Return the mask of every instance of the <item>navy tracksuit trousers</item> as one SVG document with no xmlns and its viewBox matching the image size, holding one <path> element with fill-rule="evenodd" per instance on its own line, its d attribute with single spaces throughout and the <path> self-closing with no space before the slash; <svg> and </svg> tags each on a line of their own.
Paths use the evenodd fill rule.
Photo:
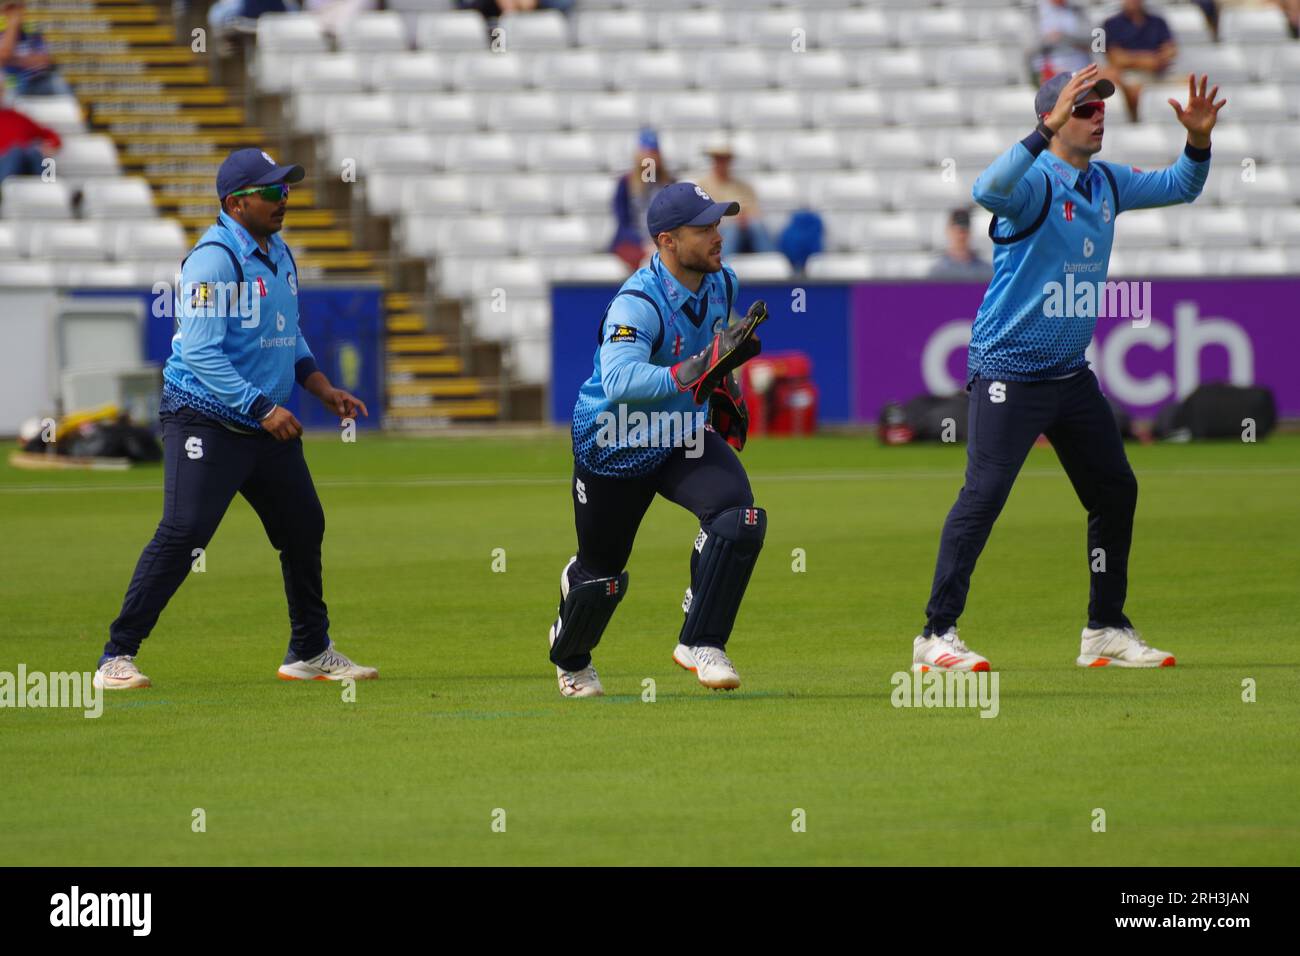
<svg viewBox="0 0 1300 956">
<path fill-rule="evenodd" d="M 964 611 L 973 569 L 1028 453 L 1040 433 L 1049 439 L 1088 515 L 1087 562 L 1091 577 L 1088 623 L 1091 628 L 1131 625 L 1123 610 L 1127 592 L 1127 568 L 1137 496 L 1137 481 L 1128 462 L 1114 415 L 1090 368 L 1066 379 L 1036 382 L 1003 382 L 976 377 L 970 388 L 969 431 L 965 482 L 944 524 L 924 634 L 944 633 Z"/>
<path fill-rule="evenodd" d="M 234 432 L 215 420 L 187 407 L 162 415 L 164 460 L 164 505 L 162 521 L 140 557 L 104 652 L 105 656 L 134 655 L 193 566 L 195 549 L 206 548 L 235 495 L 241 493 L 255 510 L 280 557 L 291 627 L 289 657 L 305 661 L 323 651 L 328 643 L 328 618 L 322 590 L 321 551 L 325 518 L 303 455 L 301 439 L 281 442 L 265 432 L 246 434 Z"/>
</svg>

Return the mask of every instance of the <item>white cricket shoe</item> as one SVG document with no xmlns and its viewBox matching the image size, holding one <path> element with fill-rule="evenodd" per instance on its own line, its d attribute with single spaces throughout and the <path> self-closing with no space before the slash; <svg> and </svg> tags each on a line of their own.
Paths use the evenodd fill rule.
<svg viewBox="0 0 1300 956">
<path fill-rule="evenodd" d="M 1083 628 L 1081 639 L 1081 650 L 1076 662 L 1080 667 L 1096 667 L 1111 666 L 1131 668 L 1171 667 L 1175 665 L 1175 657 L 1167 652 L 1148 646 L 1133 628 L 1108 627 L 1100 629 Z"/>
<path fill-rule="evenodd" d="M 347 679 L 360 680 L 377 679 L 379 675 L 376 668 L 356 664 L 346 656 L 336 650 L 331 640 L 325 650 L 320 654 L 308 660 L 287 662 L 280 666 L 277 676 L 282 680 L 340 680 Z"/>
<path fill-rule="evenodd" d="M 701 684 L 712 689 L 731 690 L 740 687 L 740 677 L 733 664 L 722 649 L 710 646 L 690 646 L 678 643 L 673 653 L 673 659 L 679 666 L 694 673 Z"/>
<path fill-rule="evenodd" d="M 152 686 L 150 679 L 140 672 L 131 655 L 122 655 L 111 658 L 99 665 L 93 677 L 93 686 L 100 689 L 122 689 L 145 688 Z"/>
<path fill-rule="evenodd" d="M 556 667 L 558 684 L 561 694 L 566 697 L 588 697 L 603 696 L 603 687 L 593 665 L 589 664 L 587 667 L 574 671 L 565 670 L 557 665 Z M 549 634 L 549 644 L 553 646 L 557 636 L 556 625 L 552 624 Z"/>
<path fill-rule="evenodd" d="M 934 635 L 930 637 L 918 636 L 914 639 L 913 671 L 926 672 L 932 669 L 958 671 L 990 671 L 989 660 L 971 650 L 959 639 L 957 627 L 951 627 L 942 635 Z"/>
</svg>

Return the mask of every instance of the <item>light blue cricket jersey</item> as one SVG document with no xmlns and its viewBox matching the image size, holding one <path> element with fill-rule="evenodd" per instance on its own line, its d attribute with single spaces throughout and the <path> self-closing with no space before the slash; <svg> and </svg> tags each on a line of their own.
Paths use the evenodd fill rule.
<svg viewBox="0 0 1300 956">
<path fill-rule="evenodd" d="M 172 340 L 172 354 L 164 365 L 163 411 L 187 405 L 210 416 L 247 429 L 257 429 L 262 416 L 289 398 L 295 381 L 303 382 L 317 367 L 299 325 L 297 268 L 287 246 L 278 234 L 270 237 L 265 254 L 246 229 L 223 211 L 184 260 L 176 305 L 177 329 Z"/>
<path fill-rule="evenodd" d="M 976 375 L 1013 381 L 1029 381 L 1062 377 L 1087 365 L 1084 354 L 1095 330 L 1096 316 L 1049 317 L 1045 311 L 1049 283 L 1059 283 L 1062 288 L 1106 281 L 1116 216 L 1123 211 L 1191 202 L 1200 194 L 1209 172 L 1209 151 L 1188 146 L 1172 166 L 1151 173 L 1109 162 L 1091 162 L 1085 171 L 1076 169 L 1047 150 L 1045 139 L 1036 131 L 1001 155 L 977 178 L 972 198 L 995 216 L 989 230 L 995 244 L 994 273 L 976 317 L 968 355 L 968 381 Z"/>
<path fill-rule="evenodd" d="M 573 412 L 572 433 L 575 460 L 592 474 L 613 477 L 638 477 L 652 473 L 665 462 L 673 447 L 600 441 L 602 412 L 625 417 L 635 412 L 707 413 L 707 405 L 697 405 L 691 393 L 679 390 L 670 367 L 705 348 L 728 321 L 739 287 L 735 273 L 725 262 L 720 272 L 705 275 L 697 293 L 691 293 L 664 267 L 657 252 L 648 264 L 629 277 L 612 300 L 598 326 L 593 374 L 580 388 Z"/>
</svg>

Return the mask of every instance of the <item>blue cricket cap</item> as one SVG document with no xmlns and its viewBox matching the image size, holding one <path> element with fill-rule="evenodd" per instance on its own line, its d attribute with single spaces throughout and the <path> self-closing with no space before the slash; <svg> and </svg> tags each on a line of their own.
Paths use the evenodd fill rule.
<svg viewBox="0 0 1300 956">
<path fill-rule="evenodd" d="M 1040 87 L 1036 95 L 1034 103 L 1036 116 L 1041 117 L 1052 112 L 1063 90 L 1075 73 L 1062 73 L 1054 76 Z M 1115 93 L 1115 86 L 1109 79 L 1102 79 L 1076 97 L 1076 104 L 1085 101 L 1092 93 L 1103 100 Z"/>
<path fill-rule="evenodd" d="M 247 187 L 262 186 L 280 183 L 297 183 L 305 177 L 305 169 L 299 165 L 280 165 L 266 152 L 256 147 L 234 150 L 222 163 L 217 172 L 216 187 L 218 197 L 222 200 L 231 193 Z"/>
<path fill-rule="evenodd" d="M 702 188 L 692 182 L 679 182 L 670 185 L 659 191 L 651 203 L 647 216 L 647 226 L 652 238 L 663 232 L 672 230 L 684 225 L 700 226 L 718 222 L 724 216 L 737 215 L 741 209 L 738 202 L 723 203 L 714 201 Z"/>
</svg>

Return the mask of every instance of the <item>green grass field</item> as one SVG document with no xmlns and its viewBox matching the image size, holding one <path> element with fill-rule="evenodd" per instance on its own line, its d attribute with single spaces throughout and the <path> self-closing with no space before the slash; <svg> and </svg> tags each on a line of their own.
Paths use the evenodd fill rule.
<svg viewBox="0 0 1300 956">
<path fill-rule="evenodd" d="M 339 648 L 382 672 L 344 703 L 338 685 L 275 680 L 289 631 L 278 562 L 249 506 L 238 498 L 208 550 L 206 572 L 190 576 L 138 658 L 155 687 L 110 697 L 98 721 L 73 710 L 0 709 L 0 864 L 1044 864 L 1048 865 L 1293 864 L 1300 860 L 1300 646 L 1295 639 L 1300 570 L 1300 440 L 1130 448 L 1141 486 L 1128 611 L 1152 644 L 1177 653 L 1178 667 L 1152 671 L 1083 670 L 1073 665 L 1086 606 L 1085 517 L 1050 448 L 1035 448 L 978 568 L 961 633 L 1000 672 L 1000 716 L 981 720 L 976 710 L 894 709 L 890 676 L 910 665 L 910 641 L 921 625 L 940 527 L 961 482 L 961 447 L 882 448 L 862 436 L 753 442 L 743 455 L 770 531 L 730 648 L 745 683 L 735 694 L 709 693 L 671 662 L 696 525 L 691 515 L 660 499 L 649 511 L 630 565 L 631 588 L 595 657 L 609 697 L 564 701 L 545 653 L 561 567 L 573 549 L 567 437 L 549 434 L 506 439 L 313 438 L 307 451 L 327 514 L 324 584 Z M 30 473 L 0 465 L 0 670 L 92 670 L 136 560 L 161 512 L 160 467 L 121 473 Z M 1093 808 L 1106 810 L 1106 833 L 1092 832 Z M 191 832 L 193 809 L 206 811 L 206 833 Z M 1257 682 L 1257 702 L 1242 702 L 1243 679 Z M 791 571 L 794 548 L 806 551 L 806 573 Z M 793 809 L 806 810 L 806 832 L 792 832 Z M 643 679 L 656 681 L 657 701 L 642 702 Z M 505 549 L 506 572 L 492 572 L 495 548 Z M 505 809 L 506 832 L 491 829 L 495 808 Z"/>
</svg>

